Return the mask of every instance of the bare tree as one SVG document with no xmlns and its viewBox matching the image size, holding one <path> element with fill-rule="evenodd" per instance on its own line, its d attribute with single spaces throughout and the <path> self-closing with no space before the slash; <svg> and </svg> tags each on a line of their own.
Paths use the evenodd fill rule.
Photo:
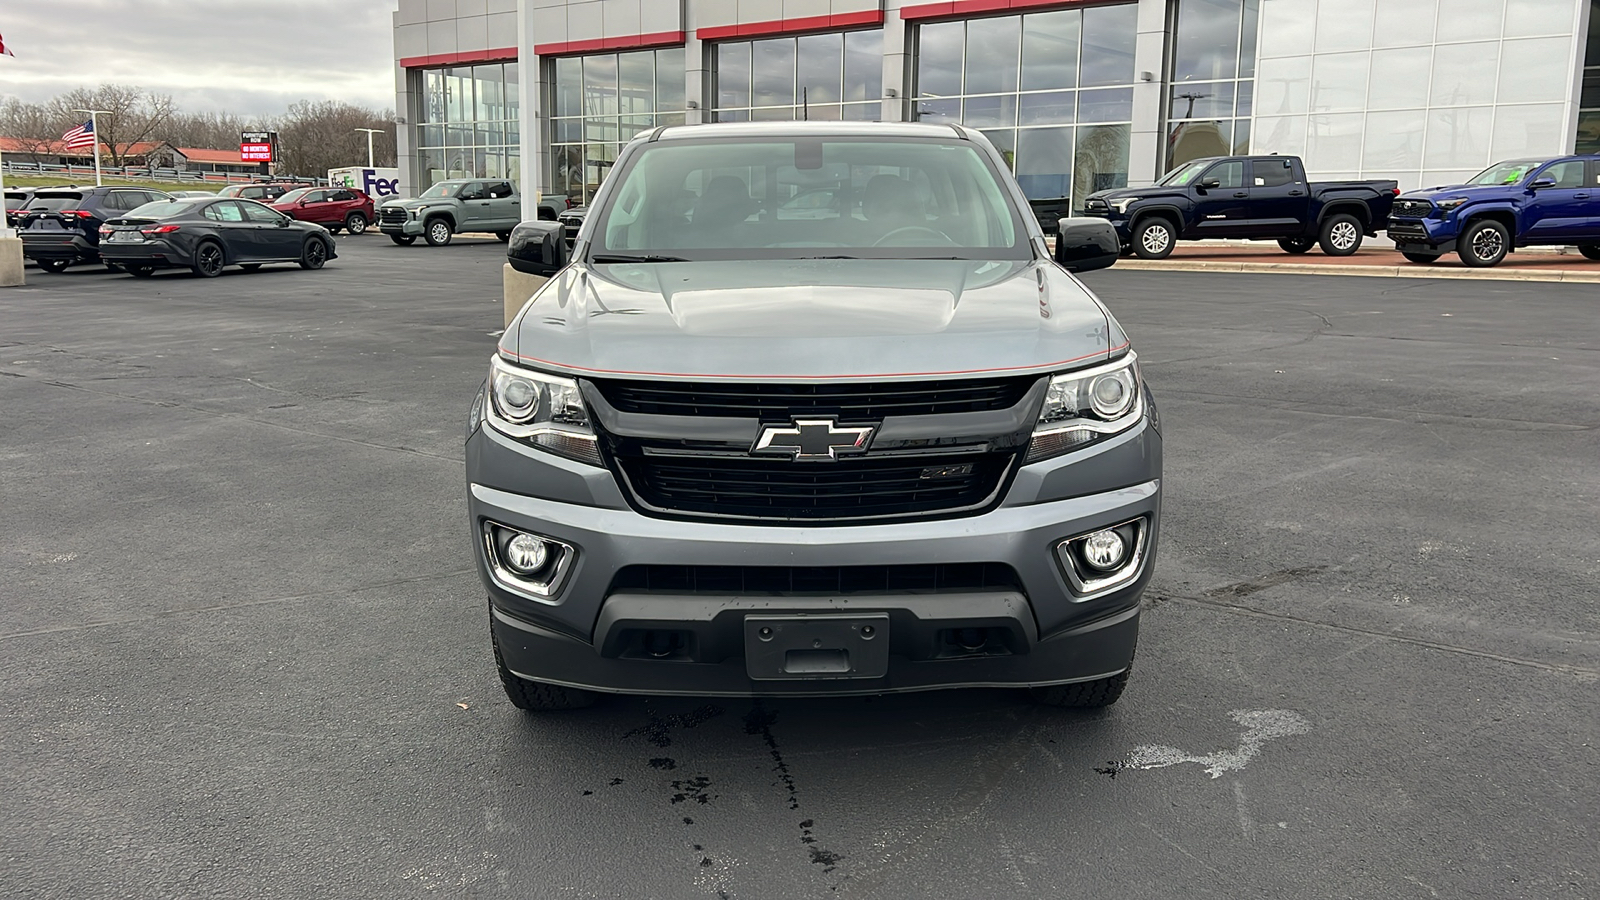
<svg viewBox="0 0 1600 900">
<path fill-rule="evenodd" d="M 323 175 L 328 169 L 355 164 L 365 164 L 367 157 L 366 134 L 356 132 L 359 127 L 385 129 L 385 134 L 374 136 L 374 163 L 379 166 L 395 165 L 394 126 L 392 113 L 334 101 L 300 101 L 291 105 L 278 126 L 281 158 L 280 171 L 306 176 Z"/>
<path fill-rule="evenodd" d="M 0 105 L 0 135 L 15 140 L 17 153 L 38 156 L 51 155 L 63 130 L 55 113 L 45 104 L 26 103 L 16 98 L 6 98 Z"/>
<path fill-rule="evenodd" d="M 137 143 L 159 139 L 177 109 L 170 95 L 156 94 L 135 86 L 106 84 L 96 88 L 79 88 L 54 98 L 49 105 L 59 118 L 66 121 L 80 121 L 83 114 L 74 110 L 91 109 L 106 111 L 97 120 L 97 137 L 110 157 L 110 165 L 125 166 L 131 147 Z"/>
<path fill-rule="evenodd" d="M 276 117 L 245 119 L 231 113 L 178 113 L 173 116 L 167 128 L 160 136 L 175 147 L 230 149 L 237 146 L 242 130 L 276 130 L 279 124 Z"/>
</svg>

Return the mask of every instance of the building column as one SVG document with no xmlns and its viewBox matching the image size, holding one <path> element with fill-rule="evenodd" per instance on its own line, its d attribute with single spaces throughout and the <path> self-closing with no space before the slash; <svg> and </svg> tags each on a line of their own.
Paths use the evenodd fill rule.
<svg viewBox="0 0 1600 900">
<path fill-rule="evenodd" d="M 883 91 L 881 119 L 885 122 L 901 122 L 910 120 L 908 92 L 911 87 L 909 80 L 910 50 L 907 25 L 899 13 L 904 0 L 885 0 L 884 4 L 882 81 Z"/>
<path fill-rule="evenodd" d="M 1167 88 L 1167 49 L 1170 42 L 1168 0 L 1139 0 L 1138 6 L 1135 57 L 1136 81 L 1133 100 L 1129 171 L 1129 185 L 1136 186 L 1151 184 L 1165 172 L 1165 128 Z"/>
<path fill-rule="evenodd" d="M 538 219 L 538 204 L 542 195 L 551 190 L 549 159 L 550 123 L 545 101 L 552 95 L 547 81 L 543 58 L 535 54 L 535 22 L 527 0 L 519 0 L 517 7 L 518 20 L 517 37 L 519 82 L 518 89 L 520 140 L 520 191 L 523 221 Z"/>
<path fill-rule="evenodd" d="M 680 18 L 685 35 L 685 105 L 693 107 L 686 110 L 685 119 L 686 124 L 704 124 L 712 121 L 711 111 L 715 104 L 715 98 L 710 94 L 714 81 L 704 42 L 698 38 L 697 33 L 699 25 L 698 4 L 689 0 L 685 0 Z"/>
</svg>

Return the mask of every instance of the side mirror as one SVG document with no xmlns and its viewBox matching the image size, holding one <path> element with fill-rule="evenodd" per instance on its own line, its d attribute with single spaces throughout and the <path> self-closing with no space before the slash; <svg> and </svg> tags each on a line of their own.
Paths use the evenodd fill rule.
<svg viewBox="0 0 1600 900">
<path fill-rule="evenodd" d="M 1217 189 L 1221 187 L 1221 183 L 1219 179 L 1213 178 L 1202 180 L 1197 186 L 1203 189 Z"/>
<path fill-rule="evenodd" d="M 509 237 L 507 251 L 508 262 L 516 270 L 523 273 L 550 278 L 566 266 L 568 261 L 567 248 L 564 238 L 564 229 L 559 223 L 541 220 L 520 223 L 514 228 Z"/>
<path fill-rule="evenodd" d="M 1556 186 L 1556 179 L 1549 177 L 1540 177 L 1532 182 L 1530 187 L 1535 190 L 1552 187 Z"/>
<path fill-rule="evenodd" d="M 1121 244 L 1114 227 L 1104 219 L 1085 217 L 1060 218 L 1057 230 L 1054 259 L 1070 272 L 1078 273 L 1111 267 L 1121 255 Z"/>
<path fill-rule="evenodd" d="M 282 217 L 277 222 L 277 227 L 284 228 L 288 227 L 293 220 L 287 217 Z"/>
</svg>

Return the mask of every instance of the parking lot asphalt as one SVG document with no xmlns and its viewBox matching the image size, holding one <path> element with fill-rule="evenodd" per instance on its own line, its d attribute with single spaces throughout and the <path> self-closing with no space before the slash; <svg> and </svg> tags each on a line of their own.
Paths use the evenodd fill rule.
<svg viewBox="0 0 1600 900">
<path fill-rule="evenodd" d="M 493 671 L 483 590 L 470 567 L 461 436 L 501 322 L 499 243 L 400 248 L 373 236 L 339 237 L 340 258 L 318 273 L 283 266 L 207 280 L 171 272 L 143 281 L 78 267 L 0 294 L 0 897 L 1058 897 L 1600 897 L 1600 527 L 1600 302 L 1591 286 L 1108 271 L 1086 276 L 1132 334 L 1159 403 L 1168 450 L 1164 537 L 1132 683 L 1120 705 L 1088 716 L 1035 707 L 1007 691 L 965 691 L 870 699 L 765 701 L 617 698 L 572 714 L 525 716 L 506 703 Z"/>
</svg>

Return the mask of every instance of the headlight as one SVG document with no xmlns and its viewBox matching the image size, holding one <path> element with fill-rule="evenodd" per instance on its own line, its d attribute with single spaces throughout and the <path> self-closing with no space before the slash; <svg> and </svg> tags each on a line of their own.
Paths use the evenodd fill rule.
<svg viewBox="0 0 1600 900">
<path fill-rule="evenodd" d="M 540 373 L 509 364 L 496 356 L 492 362 L 489 378 L 489 401 L 485 409 L 487 421 L 498 431 L 511 437 L 523 439 L 559 455 L 594 465 L 602 465 L 595 436 L 577 382 L 571 379 Z"/>
<path fill-rule="evenodd" d="M 1463 197 L 1454 197 L 1441 200 L 1435 202 L 1436 207 L 1443 212 L 1447 212 L 1452 211 L 1464 204 L 1468 202 L 1469 198 Z"/>
<path fill-rule="evenodd" d="M 1028 450 L 1026 464 L 1047 459 L 1128 429 L 1139 421 L 1144 412 L 1143 391 L 1135 353 L 1131 352 L 1117 362 L 1092 369 L 1055 376 L 1051 380 Z"/>
<path fill-rule="evenodd" d="M 1136 202 L 1137 198 L 1121 198 L 1109 201 L 1109 206 L 1118 214 L 1125 214 L 1131 205 Z"/>
</svg>

